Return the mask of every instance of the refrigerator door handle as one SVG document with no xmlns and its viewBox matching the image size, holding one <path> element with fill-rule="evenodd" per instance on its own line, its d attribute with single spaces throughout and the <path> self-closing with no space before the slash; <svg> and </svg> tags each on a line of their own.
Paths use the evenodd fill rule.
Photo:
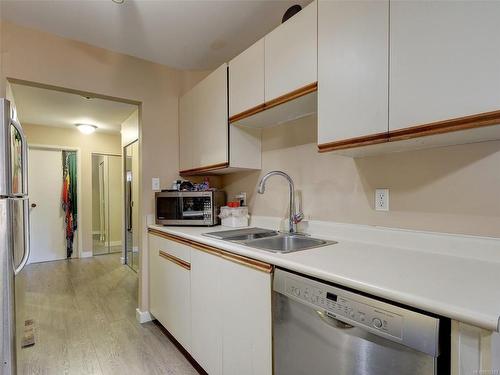
<svg viewBox="0 0 500 375">
<path fill-rule="evenodd" d="M 20 263 L 14 270 L 15 275 L 19 274 L 26 265 L 30 255 L 30 221 L 29 217 L 30 213 L 29 208 L 29 200 L 26 198 L 23 202 L 23 214 L 24 244 L 24 248 L 23 257 Z"/>
<path fill-rule="evenodd" d="M 26 137 L 23 131 L 22 127 L 19 122 L 14 119 L 11 119 L 11 123 L 21 136 L 21 141 L 22 163 L 22 192 L 21 196 L 28 196 L 28 145 Z"/>
</svg>

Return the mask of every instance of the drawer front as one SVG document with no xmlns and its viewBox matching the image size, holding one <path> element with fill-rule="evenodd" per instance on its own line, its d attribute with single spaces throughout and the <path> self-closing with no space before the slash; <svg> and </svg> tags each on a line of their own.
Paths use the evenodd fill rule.
<svg viewBox="0 0 500 375">
<path fill-rule="evenodd" d="M 188 246 L 174 240 L 164 238 L 161 234 L 153 233 L 150 232 L 150 236 L 154 237 L 156 246 L 157 246 L 156 252 L 157 256 L 159 251 L 179 259 L 185 262 L 190 263 L 191 259 L 191 248 Z M 155 254 L 154 250 L 151 254 Z"/>
</svg>

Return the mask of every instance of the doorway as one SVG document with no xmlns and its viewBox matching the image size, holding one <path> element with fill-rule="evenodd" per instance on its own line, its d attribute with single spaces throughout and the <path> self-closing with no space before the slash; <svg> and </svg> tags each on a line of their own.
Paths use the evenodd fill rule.
<svg viewBox="0 0 500 375">
<path fill-rule="evenodd" d="M 123 213 L 122 206 L 123 198 L 121 182 L 122 175 L 121 170 L 122 159 L 120 155 L 100 154 L 92 153 L 92 235 L 93 255 L 99 255 L 122 252 L 122 217 Z"/>
<path fill-rule="evenodd" d="M 65 214 L 62 208 L 61 193 L 63 178 L 63 152 L 66 148 L 35 146 L 29 146 L 28 178 L 30 185 L 30 223 L 31 251 L 29 263 L 35 263 L 66 259 L 67 255 Z M 80 243 L 79 239 L 73 242 L 73 254 L 78 254 Z M 77 163 L 79 158 L 78 151 L 68 149 L 67 151 L 77 152 Z M 77 177 L 77 182 L 79 185 L 80 175 L 78 170 Z M 75 234 L 79 236 L 78 229 Z"/>
<path fill-rule="evenodd" d="M 137 272 L 139 268 L 139 255 L 138 230 L 139 216 L 138 212 L 139 202 L 139 145 L 137 140 L 124 147 L 123 153 L 125 157 L 124 163 L 125 189 L 125 263 L 132 269 Z"/>
</svg>

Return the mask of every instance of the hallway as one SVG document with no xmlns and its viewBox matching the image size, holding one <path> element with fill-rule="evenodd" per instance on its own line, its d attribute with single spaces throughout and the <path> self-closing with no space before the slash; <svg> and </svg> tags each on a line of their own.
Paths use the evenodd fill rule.
<svg viewBox="0 0 500 375">
<path fill-rule="evenodd" d="M 139 324 L 135 317 L 138 284 L 137 275 L 129 268 L 120 264 L 120 254 L 111 254 L 92 258 L 59 261 L 29 265 L 16 279 L 16 298 L 18 326 L 18 337 L 22 335 L 22 327 L 25 319 L 35 319 L 35 346 L 23 349 L 18 347 L 18 374 L 83 374 L 87 375 L 94 374 L 196 374 L 195 370 L 154 323 Z"/>
</svg>

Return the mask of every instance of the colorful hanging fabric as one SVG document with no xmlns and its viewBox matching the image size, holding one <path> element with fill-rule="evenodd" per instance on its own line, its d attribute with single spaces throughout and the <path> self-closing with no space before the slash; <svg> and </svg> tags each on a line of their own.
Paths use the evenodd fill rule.
<svg viewBox="0 0 500 375">
<path fill-rule="evenodd" d="M 73 244 L 75 232 L 77 229 L 77 176 L 76 153 L 75 151 L 63 151 L 62 155 L 63 159 L 63 175 L 62 198 L 62 208 L 65 213 L 65 222 L 66 226 L 65 230 L 66 234 L 66 238 L 67 258 L 70 258 L 73 252 Z"/>
</svg>

